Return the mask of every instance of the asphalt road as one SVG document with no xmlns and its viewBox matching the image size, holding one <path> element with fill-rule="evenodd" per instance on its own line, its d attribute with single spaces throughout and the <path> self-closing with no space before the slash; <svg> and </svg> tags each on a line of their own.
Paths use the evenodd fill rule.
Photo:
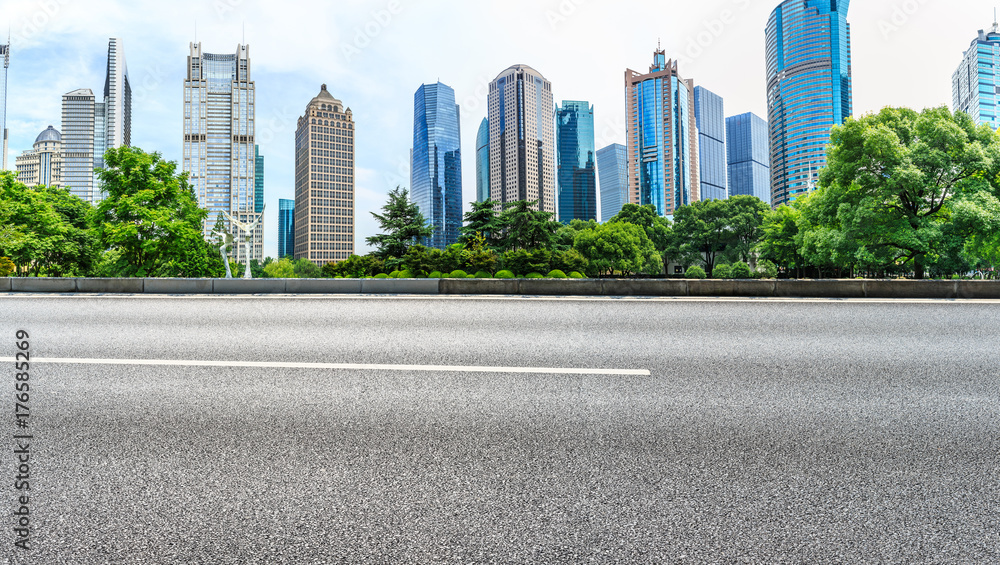
<svg viewBox="0 0 1000 565">
<path fill-rule="evenodd" d="M 14 548 L 14 516 L 0 520 L 1 558 L 17 563 L 997 563 L 1000 552 L 1000 303 L 624 299 L 296 298 L 0 297 L 0 357 L 14 357 L 15 330 L 28 330 L 33 360 L 30 372 L 30 552 Z M 14 363 L 4 360 L 7 392 L 0 434 L 15 435 Z M 14 485 L 16 441 L 0 459 L 1 481 Z M 281 367 L 203 366 L 187 361 L 278 362 L 301 365 Z M 396 367 L 318 368 L 315 363 L 392 365 Z M 81 359 L 127 360 L 122 364 L 80 364 Z M 497 372 L 497 367 L 536 368 L 536 372 Z M 8 508 L 17 509 L 15 489 L 7 486 Z M 557 369 L 608 370 L 577 375 Z"/>
</svg>

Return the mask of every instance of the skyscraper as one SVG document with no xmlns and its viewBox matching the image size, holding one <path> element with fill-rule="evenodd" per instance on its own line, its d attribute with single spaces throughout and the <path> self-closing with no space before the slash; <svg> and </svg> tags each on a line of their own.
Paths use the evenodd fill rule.
<svg viewBox="0 0 1000 565">
<path fill-rule="evenodd" d="M 183 153 L 183 171 L 187 172 L 200 206 L 210 212 L 203 230 L 208 238 L 219 215 L 224 211 L 240 221 L 249 223 L 256 218 L 255 137 L 255 83 L 251 80 L 249 50 L 247 45 L 238 45 L 234 54 L 203 53 L 202 43 L 191 43 L 187 64 L 187 76 L 183 85 L 184 107 Z M 225 221 L 237 244 L 233 246 L 234 259 L 239 262 L 263 259 L 263 226 L 259 223 L 252 236 L 251 257 L 246 257 L 243 231 Z"/>
<path fill-rule="evenodd" d="M 997 112 L 997 99 L 1000 92 L 1000 76 L 997 76 L 997 61 L 1000 57 L 1000 24 L 995 22 L 989 33 L 979 29 L 977 38 L 973 40 L 969 49 L 963 53 L 963 60 L 952 76 L 953 104 L 953 111 L 968 113 L 977 124 L 987 124 L 996 131 L 1000 126 L 1000 116 Z"/>
<path fill-rule="evenodd" d="M 750 112 L 726 118 L 727 151 L 729 190 L 730 196 L 741 195 L 754 195 L 770 205 L 771 201 L 769 159 L 768 125 L 766 121 Z"/>
<path fill-rule="evenodd" d="M 606 222 L 619 213 L 627 201 L 628 181 L 628 171 L 627 148 L 620 144 L 613 144 L 596 151 L 601 195 L 601 221 Z"/>
<path fill-rule="evenodd" d="M 37 136 L 32 150 L 25 151 L 16 158 L 16 167 L 18 180 L 28 186 L 49 186 L 62 187 L 62 168 L 63 154 L 61 133 L 50 126 Z"/>
<path fill-rule="evenodd" d="M 431 247 L 442 249 L 457 242 L 462 221 L 462 199 L 460 109 L 456 103 L 454 89 L 439 82 L 420 86 L 414 96 L 413 143 L 411 155 L 411 181 L 410 198 L 420 209 L 427 222 L 435 230 L 427 243 Z"/>
<path fill-rule="evenodd" d="M 661 216 L 671 216 L 678 207 L 700 200 L 698 145 L 698 139 L 694 108 L 694 85 L 692 79 L 685 80 L 679 75 L 676 61 L 667 60 L 663 50 L 654 51 L 654 61 L 646 75 L 629 69 L 625 72 L 629 177 L 628 202 L 641 205 L 654 205 Z"/>
<path fill-rule="evenodd" d="M 131 146 L 132 95 L 122 40 L 113 37 L 109 41 L 105 83 L 102 98 L 97 98 L 91 89 L 78 89 L 63 95 L 62 128 L 64 151 L 64 182 L 73 194 L 96 205 L 104 198 L 95 169 L 104 167 L 104 154 L 107 149 Z"/>
<path fill-rule="evenodd" d="M 484 118 L 480 125 L 477 136 L 476 147 L 476 177 L 477 181 L 476 192 L 477 202 L 484 202 L 490 198 L 490 177 L 489 154 L 489 122 L 487 118 Z"/>
<path fill-rule="evenodd" d="M 258 145 L 254 145 L 255 157 L 255 166 L 254 170 L 255 180 L 254 200 L 255 204 L 255 213 L 259 214 L 263 212 L 264 206 L 264 156 L 260 154 Z"/>
<path fill-rule="evenodd" d="M 295 200 L 279 199 L 278 234 L 278 259 L 294 255 L 295 227 L 294 216 L 295 204 Z"/>
<path fill-rule="evenodd" d="M 551 84 L 537 71 L 525 65 L 515 65 L 502 72 L 490 85 L 488 99 L 490 174 L 490 198 L 502 204 L 520 200 L 537 201 L 537 209 L 556 214 L 555 148 L 553 111 L 554 105 Z"/>
<path fill-rule="evenodd" d="M 10 38 L 6 44 L 0 46 L 0 54 L 3 58 L 3 79 L 0 83 L 0 115 L 0 134 L 2 134 L 2 149 L 3 153 L 1 170 L 7 170 L 8 154 L 8 140 L 9 134 L 6 119 L 7 97 L 7 79 L 10 56 Z"/>
<path fill-rule="evenodd" d="M 849 0 L 785 0 L 771 14 L 765 31 L 766 45 L 767 89 L 772 201 L 773 206 L 790 202 L 809 190 L 813 173 L 827 163 L 825 151 L 832 127 L 843 123 L 852 113 L 852 92 L 850 26 L 847 22 Z"/>
<path fill-rule="evenodd" d="M 694 90 L 695 98 L 695 114 L 699 137 L 698 149 L 700 166 L 699 175 L 701 192 L 700 196 L 702 200 L 711 199 L 724 199 L 728 198 L 727 181 L 726 128 L 723 98 L 701 86 L 696 86 Z"/>
<path fill-rule="evenodd" d="M 585 221 L 597 219 L 597 187 L 595 155 L 594 116 L 593 106 L 584 101 L 563 101 L 562 107 L 556 107 L 557 166 L 558 194 L 558 220 L 566 225 L 576 218 Z"/>
<path fill-rule="evenodd" d="M 295 190 L 294 223 L 295 234 L 294 255 L 295 260 L 305 258 L 318 265 L 345 260 L 354 253 L 355 201 L 354 151 L 355 141 L 352 111 L 331 95 L 324 83 L 318 95 L 309 102 L 303 116 L 299 118 L 295 138 Z"/>
</svg>

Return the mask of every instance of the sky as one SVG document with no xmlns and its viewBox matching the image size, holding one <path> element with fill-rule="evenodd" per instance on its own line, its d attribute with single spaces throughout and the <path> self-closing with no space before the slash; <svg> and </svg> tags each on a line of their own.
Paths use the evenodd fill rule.
<svg viewBox="0 0 1000 565">
<path fill-rule="evenodd" d="M 79 88 L 103 91 L 108 37 L 122 38 L 133 92 L 132 145 L 179 162 L 182 149 L 182 89 L 190 43 L 197 40 L 208 53 L 233 54 L 241 42 L 249 45 L 256 96 L 257 140 L 265 159 L 265 256 L 276 256 L 278 199 L 294 199 L 294 132 L 296 121 L 323 84 L 352 110 L 356 127 L 356 253 L 368 251 L 363 239 L 379 232 L 371 213 L 383 207 L 392 188 L 409 184 L 409 152 L 412 145 L 413 97 L 419 85 L 439 81 L 455 89 L 461 112 L 464 203 L 475 200 L 475 136 L 486 111 L 487 84 L 511 65 L 528 64 L 551 81 L 555 100 L 585 100 L 594 104 L 596 148 L 625 141 L 625 70 L 647 71 L 658 43 L 679 65 L 679 74 L 724 97 L 726 116 L 750 111 L 766 118 L 764 27 L 778 0 L 393 0 L 168 0 L 0 0 L 0 27 L 10 26 L 12 51 L 8 80 L 9 167 L 49 124 L 61 130 L 61 95 Z M 857 116 L 895 105 L 918 109 L 951 104 L 951 76 L 979 29 L 988 29 L 994 21 L 993 5 L 984 0 L 856 0 L 851 7 L 854 112 Z"/>
</svg>

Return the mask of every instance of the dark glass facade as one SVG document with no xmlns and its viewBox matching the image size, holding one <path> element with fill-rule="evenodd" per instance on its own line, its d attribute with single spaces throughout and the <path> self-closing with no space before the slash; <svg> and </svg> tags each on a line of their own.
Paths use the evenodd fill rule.
<svg viewBox="0 0 1000 565">
<path fill-rule="evenodd" d="M 726 127 L 723 98 L 703 87 L 699 86 L 694 88 L 695 98 L 695 115 L 698 132 L 700 173 L 699 175 L 701 190 L 700 196 L 702 200 L 713 199 L 726 199 L 728 196 L 727 183 Z"/>
<path fill-rule="evenodd" d="M 798 195 L 808 192 L 811 178 L 826 162 L 825 150 L 833 126 L 842 124 L 852 113 L 852 94 L 850 26 L 847 22 L 849 0 L 785 0 L 771 13 L 766 29 L 766 58 L 772 201 L 774 206 L 794 201 Z"/>
<path fill-rule="evenodd" d="M 295 201 L 288 199 L 279 199 L 278 236 L 278 259 L 294 255 L 295 231 L 294 213 L 295 211 Z"/>
<path fill-rule="evenodd" d="M 255 146 L 255 213 L 259 214 L 263 212 L 264 206 L 264 156 L 259 153 L 259 146 Z"/>
<path fill-rule="evenodd" d="M 600 204 L 601 212 L 601 221 L 606 222 L 619 213 L 623 205 L 627 202 L 628 174 L 627 150 L 625 146 L 620 144 L 613 144 L 597 151 L 597 159 L 600 187 L 601 200 Z"/>
<path fill-rule="evenodd" d="M 575 219 L 585 220 L 597 220 L 597 198 L 596 163 L 593 106 L 584 101 L 563 101 L 562 107 L 556 107 L 557 183 L 557 213 L 559 221 L 566 224 Z"/>
<path fill-rule="evenodd" d="M 462 189 L 460 123 L 460 112 L 453 89 L 441 83 L 420 86 L 415 95 L 414 108 L 413 146 L 411 157 L 411 200 L 418 205 L 429 225 L 433 226 L 434 232 L 426 245 L 441 249 L 457 242 L 462 221 Z"/>
<path fill-rule="evenodd" d="M 746 113 L 740 115 L 728 117 L 726 123 L 729 187 L 729 196 L 742 195 L 754 195 L 770 205 L 771 201 L 769 160 L 768 128 L 766 121 L 752 113 Z"/>
<path fill-rule="evenodd" d="M 489 134 L 489 123 L 488 119 L 484 118 L 478 131 L 476 145 L 476 197 L 478 202 L 484 202 L 490 198 Z"/>
</svg>

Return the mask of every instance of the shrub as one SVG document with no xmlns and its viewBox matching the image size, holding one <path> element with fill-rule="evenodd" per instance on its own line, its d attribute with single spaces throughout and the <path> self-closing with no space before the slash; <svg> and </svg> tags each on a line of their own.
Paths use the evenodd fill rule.
<svg viewBox="0 0 1000 565">
<path fill-rule="evenodd" d="M 768 260 L 763 260 L 758 265 L 758 271 L 763 279 L 776 279 L 778 274 L 778 269 L 776 265 L 772 262 Z"/>
<path fill-rule="evenodd" d="M 544 276 L 539 273 L 535 272 L 532 272 L 522 278 L 531 279 L 538 279 L 545 278 Z"/>
<path fill-rule="evenodd" d="M 560 279 L 564 279 L 568 278 L 564 272 L 560 270 L 553 270 L 547 274 L 548 278 Z"/>
<path fill-rule="evenodd" d="M 439 271 L 432 271 L 428 276 L 428 278 L 444 278 L 444 274 Z"/>
<path fill-rule="evenodd" d="M 408 270 L 404 270 L 404 271 L 399 272 L 397 278 L 404 279 L 410 279 L 414 278 L 414 276 L 412 272 Z"/>
<path fill-rule="evenodd" d="M 475 278 L 480 279 L 486 279 L 493 278 L 491 274 L 489 272 L 483 271 L 479 271 L 475 274 Z"/>
<path fill-rule="evenodd" d="M 381 273 L 377 275 L 373 278 L 380 279 L 386 279 L 391 278 L 390 275 L 388 275 L 384 273 Z"/>
<path fill-rule="evenodd" d="M 513 272 L 506 270 L 501 270 L 495 274 L 494 278 L 501 279 L 512 279 L 516 278 Z"/>
<path fill-rule="evenodd" d="M 578 272 L 574 271 L 569 274 L 568 277 L 572 279 L 582 279 L 586 277 L 582 274 Z"/>
<path fill-rule="evenodd" d="M 569 249 L 565 251 L 558 251 L 553 253 L 551 263 L 553 269 L 565 272 L 580 272 L 585 270 L 588 265 L 588 261 L 577 249 Z"/>
<path fill-rule="evenodd" d="M 732 269 L 730 265 L 726 264 L 719 264 L 715 266 L 712 272 L 712 278 L 717 279 L 728 279 L 732 278 Z"/>
<path fill-rule="evenodd" d="M 0 277 L 8 277 L 13 274 L 16 269 L 15 264 L 7 257 L 0 257 Z"/>
<path fill-rule="evenodd" d="M 399 277 L 400 271 L 396 270 L 394 270 L 388 274 L 388 278 L 392 278 L 394 279 Z"/>
<path fill-rule="evenodd" d="M 707 277 L 706 273 L 701 267 L 696 265 L 688 268 L 684 276 L 689 279 L 706 279 Z"/>
<path fill-rule="evenodd" d="M 731 265 L 730 274 L 729 278 L 736 279 L 748 279 L 752 278 L 752 272 L 746 263 L 738 262 Z"/>
<path fill-rule="evenodd" d="M 451 278 L 460 279 L 469 278 L 467 272 L 460 270 L 454 270 L 449 274 L 447 278 Z"/>
</svg>

